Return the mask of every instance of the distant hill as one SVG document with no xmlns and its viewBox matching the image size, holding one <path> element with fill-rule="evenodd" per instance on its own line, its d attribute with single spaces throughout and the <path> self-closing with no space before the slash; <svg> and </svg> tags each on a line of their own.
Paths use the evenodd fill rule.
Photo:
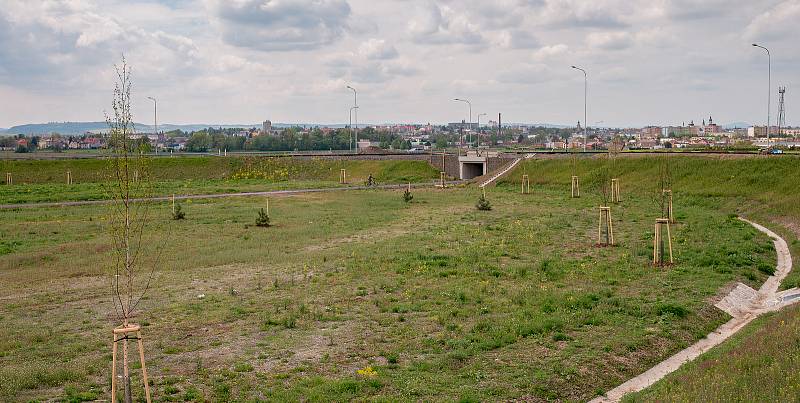
<svg viewBox="0 0 800 403">
<path fill-rule="evenodd" d="M 108 130 L 108 125 L 104 122 L 51 122 L 49 123 L 20 125 L 5 129 L 4 134 L 44 135 L 54 133 L 58 133 L 64 135 L 81 135 L 87 132 L 100 133 Z M 204 124 L 192 124 L 184 125 L 160 124 L 158 128 L 161 131 L 170 131 L 178 129 L 185 131 L 196 131 L 211 127 L 233 128 L 240 127 L 244 128 L 257 127 L 261 124 L 226 125 Z M 135 123 L 135 131 L 152 132 L 153 126 L 140 123 Z"/>
<path fill-rule="evenodd" d="M 17 135 L 15 134 L 36 135 L 45 135 L 53 133 L 58 133 L 64 135 L 81 135 L 87 132 L 98 133 L 104 132 L 108 130 L 107 122 L 52 122 L 48 123 L 17 125 L 0 132 L 0 134 Z M 254 123 L 250 124 L 158 124 L 159 131 L 164 131 L 181 130 L 187 132 L 199 131 L 210 127 L 215 128 L 259 128 L 263 125 L 260 123 Z M 295 123 L 297 124 L 281 123 L 272 123 L 273 128 L 283 128 L 299 126 L 310 127 L 324 127 L 339 128 L 346 126 L 342 124 L 335 124 L 331 125 L 323 124 Z M 135 128 L 137 132 L 153 132 L 153 126 L 141 123 L 135 123 Z"/>
</svg>

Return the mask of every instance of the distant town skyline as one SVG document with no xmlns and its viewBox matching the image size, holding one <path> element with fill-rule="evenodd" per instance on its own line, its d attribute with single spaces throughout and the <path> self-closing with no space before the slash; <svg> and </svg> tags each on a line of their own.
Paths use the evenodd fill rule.
<svg viewBox="0 0 800 403">
<path fill-rule="evenodd" d="M 448 123 L 467 119 L 467 106 L 453 98 L 469 99 L 473 106 L 473 122 L 479 113 L 488 114 L 481 121 L 494 120 L 500 111 L 505 122 L 574 125 L 583 119 L 583 75 L 569 67 L 574 64 L 587 70 L 589 81 L 588 126 L 627 127 L 688 123 L 712 116 L 721 124 L 744 122 L 763 126 L 767 112 L 767 56 L 750 44 L 756 42 L 769 48 L 772 56 L 771 123 L 776 124 L 778 86 L 786 87 L 786 124 L 800 126 L 800 68 L 800 48 L 795 43 L 800 34 L 800 0 L 751 1 L 735 0 L 588 1 L 566 0 L 435 1 L 355 0 L 101 0 L 39 1 L 5 0 L 0 14 L 0 127 L 56 121 L 98 121 L 109 108 L 114 80 L 113 66 L 124 53 L 133 69 L 135 121 L 149 123 L 153 114 L 148 95 L 158 99 L 159 120 L 170 124 L 275 122 L 321 124 L 346 124 L 353 97 L 348 85 L 358 88 L 358 121 L 373 123 Z"/>
</svg>

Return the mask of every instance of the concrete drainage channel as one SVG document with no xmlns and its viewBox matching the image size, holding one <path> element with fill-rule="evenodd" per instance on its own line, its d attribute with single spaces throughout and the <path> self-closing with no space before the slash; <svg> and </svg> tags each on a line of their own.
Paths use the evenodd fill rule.
<svg viewBox="0 0 800 403">
<path fill-rule="evenodd" d="M 800 290 L 794 289 L 778 292 L 779 285 L 792 269 L 792 260 L 786 241 L 770 230 L 756 223 L 740 218 L 741 220 L 750 224 L 773 239 L 777 257 L 777 264 L 775 274 L 767 279 L 758 291 L 740 283 L 724 298 L 714 306 L 732 315 L 731 319 L 701 340 L 661 362 L 644 373 L 627 381 L 619 386 L 594 399 L 589 402 L 618 402 L 628 393 L 637 392 L 645 389 L 686 363 L 695 359 L 719 344 L 740 330 L 754 319 L 764 313 L 781 309 L 800 300 Z"/>
</svg>

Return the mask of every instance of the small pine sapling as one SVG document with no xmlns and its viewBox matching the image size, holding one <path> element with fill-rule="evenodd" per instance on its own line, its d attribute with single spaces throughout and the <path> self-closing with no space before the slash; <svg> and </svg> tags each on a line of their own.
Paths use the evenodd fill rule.
<svg viewBox="0 0 800 403">
<path fill-rule="evenodd" d="M 270 219 L 269 214 L 265 212 L 264 207 L 259 210 L 258 216 L 256 219 L 256 224 L 254 224 L 258 227 L 268 227 L 272 224 L 270 224 Z"/>
<path fill-rule="evenodd" d="M 175 204 L 174 210 L 172 215 L 172 219 L 175 220 L 181 220 L 185 219 L 185 215 L 186 215 L 184 211 L 182 211 L 182 208 L 180 204 Z"/>
<path fill-rule="evenodd" d="M 404 202 L 409 203 L 411 203 L 413 199 L 413 195 L 410 190 L 410 186 L 404 190 L 403 198 Z"/>
<path fill-rule="evenodd" d="M 486 197 L 485 192 L 483 192 L 479 198 L 477 203 L 476 204 L 476 208 L 479 210 L 484 211 L 488 211 L 492 209 L 491 205 L 489 201 Z"/>
</svg>

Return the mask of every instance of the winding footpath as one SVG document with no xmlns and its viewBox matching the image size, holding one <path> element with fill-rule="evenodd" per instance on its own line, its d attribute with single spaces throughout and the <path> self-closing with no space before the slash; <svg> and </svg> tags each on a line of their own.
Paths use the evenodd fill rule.
<svg viewBox="0 0 800 403">
<path fill-rule="evenodd" d="M 590 403 L 609 402 L 618 402 L 628 393 L 640 391 L 650 386 L 670 373 L 675 371 L 685 363 L 693 360 L 718 345 L 740 330 L 754 319 L 767 312 L 778 310 L 793 303 L 800 301 L 800 290 L 794 289 L 778 292 L 780 284 L 792 269 L 792 259 L 786 241 L 770 230 L 756 223 L 739 218 L 772 238 L 777 254 L 777 263 L 776 270 L 757 291 L 741 283 L 715 306 L 731 315 L 732 319 L 725 323 L 701 340 L 663 361 L 642 374 L 629 380 L 601 396 L 590 401 Z"/>
</svg>

